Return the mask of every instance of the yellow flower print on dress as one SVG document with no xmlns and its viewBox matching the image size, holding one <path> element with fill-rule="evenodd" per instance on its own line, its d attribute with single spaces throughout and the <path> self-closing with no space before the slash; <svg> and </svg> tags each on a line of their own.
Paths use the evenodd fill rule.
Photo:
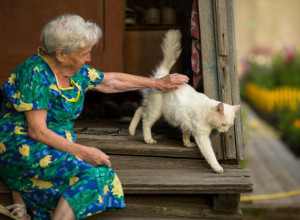
<svg viewBox="0 0 300 220">
<path fill-rule="evenodd" d="M 8 78 L 8 82 L 10 85 L 14 85 L 15 83 L 16 74 L 11 74 L 12 75 Z"/>
<path fill-rule="evenodd" d="M 23 146 L 18 148 L 19 153 L 23 156 L 29 156 L 30 152 L 30 150 L 29 145 L 23 144 L 25 145 L 21 145 Z"/>
<path fill-rule="evenodd" d="M 69 185 L 71 186 L 75 184 L 75 183 L 79 181 L 79 178 L 77 177 L 72 177 L 71 179 L 70 177 Z"/>
<path fill-rule="evenodd" d="M 33 104 L 31 103 L 25 103 L 20 100 L 20 104 L 19 106 L 15 104 L 14 103 L 14 108 L 18 111 L 22 111 L 31 110 L 33 106 Z"/>
<path fill-rule="evenodd" d="M 66 137 L 66 139 L 72 142 L 72 138 L 73 139 L 71 134 L 70 131 L 65 131 Z"/>
<path fill-rule="evenodd" d="M 40 159 L 39 163 L 40 161 L 40 166 L 44 168 L 49 166 L 49 165 L 52 161 L 51 162 L 52 156 L 53 155 L 48 155 L 46 156 L 41 159 Z"/>
<path fill-rule="evenodd" d="M 0 143 L 0 154 L 4 153 L 5 151 L 6 153 L 6 146 L 2 143 Z"/>
<path fill-rule="evenodd" d="M 33 184 L 33 187 L 37 186 L 40 189 L 47 189 L 52 187 L 53 185 L 52 183 L 48 181 L 41 180 L 37 177 L 39 176 L 37 175 L 32 178 L 30 178 L 30 180 Z"/>
<path fill-rule="evenodd" d="M 103 200 L 100 194 L 98 197 L 98 200 L 100 204 L 103 203 Z"/>
<path fill-rule="evenodd" d="M 106 184 L 103 189 L 104 195 L 106 195 L 109 190 L 108 186 Z"/>
<path fill-rule="evenodd" d="M 88 68 L 88 74 L 91 81 L 94 82 L 97 78 L 101 78 L 100 77 L 95 69 Z"/>
<path fill-rule="evenodd" d="M 3 118 L 4 119 L 8 116 L 12 114 L 10 113 L 8 113 L 4 115 Z"/>
<path fill-rule="evenodd" d="M 54 90 L 58 92 L 59 92 L 59 91 L 56 85 L 52 84 L 50 85 L 50 89 Z"/>
<path fill-rule="evenodd" d="M 95 86 L 91 84 L 92 85 L 90 85 L 84 90 L 87 91 L 93 89 Z"/>
<path fill-rule="evenodd" d="M 114 187 L 112 190 L 113 195 L 117 195 L 119 199 L 122 195 L 123 197 L 123 191 L 120 180 L 119 179 L 116 174 L 112 183 L 112 184 Z"/>
<path fill-rule="evenodd" d="M 80 161 L 83 161 L 83 159 L 77 156 L 74 157 Z"/>
<path fill-rule="evenodd" d="M 13 95 L 12 98 L 16 99 L 20 99 L 20 91 L 19 91 Z"/>
<path fill-rule="evenodd" d="M 16 126 L 15 129 L 14 133 L 20 133 L 23 128 L 22 127 Z"/>
</svg>

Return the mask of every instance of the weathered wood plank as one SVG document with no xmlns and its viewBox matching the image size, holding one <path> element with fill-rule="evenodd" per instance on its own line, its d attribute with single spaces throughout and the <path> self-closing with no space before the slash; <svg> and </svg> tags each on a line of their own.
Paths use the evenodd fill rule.
<svg viewBox="0 0 300 220">
<path fill-rule="evenodd" d="M 188 148 L 184 147 L 181 138 L 181 134 L 176 136 L 172 135 L 166 135 L 166 131 L 161 131 L 157 133 L 153 133 L 153 137 L 158 143 L 154 145 L 145 144 L 143 139 L 141 130 L 137 130 L 136 135 L 132 137 L 129 134 L 127 128 L 100 128 L 95 128 L 77 127 L 75 130 L 77 138 L 77 142 L 89 146 L 94 146 L 99 148 L 107 153 L 113 154 L 136 155 L 160 156 L 171 157 L 199 158 L 204 158 L 197 147 L 193 148 Z M 212 132 L 210 138 L 212 143 L 216 143 L 220 137 L 218 132 Z M 218 150 L 215 157 L 220 158 Z"/>
<path fill-rule="evenodd" d="M 217 54 L 223 56 L 228 56 L 228 47 L 227 28 L 227 22 L 226 9 L 226 5 L 225 0 L 214 0 L 215 16 L 215 22 L 216 32 L 217 36 L 216 36 L 218 48 L 217 46 Z"/>
<path fill-rule="evenodd" d="M 118 170 L 118 176 L 120 177 L 125 193 L 135 194 L 136 193 L 168 194 L 176 192 L 178 194 L 188 194 L 223 193 L 235 193 L 248 192 L 252 191 L 252 184 L 249 178 L 238 176 L 228 176 L 224 174 L 224 176 L 216 174 L 201 173 L 197 170 L 175 170 L 165 169 L 167 170 L 157 169 L 137 170 L 131 169 L 133 170 Z"/>
<path fill-rule="evenodd" d="M 223 212 L 232 212 L 236 213 L 239 208 L 240 198 L 240 194 L 218 194 L 220 195 L 215 195 L 213 201 L 213 209 L 214 211 Z"/>
<path fill-rule="evenodd" d="M 154 145 L 145 144 L 142 139 L 132 139 L 113 137 L 113 139 L 101 139 L 79 138 L 78 137 L 77 142 L 83 144 L 87 146 L 91 146 L 96 147 L 108 154 L 132 155 L 151 156 L 177 157 L 190 158 L 203 158 L 198 148 L 187 148 L 183 146 L 181 142 L 175 140 L 161 139 L 157 139 L 158 143 Z"/>
<path fill-rule="evenodd" d="M 213 212 L 211 205 L 212 196 L 202 195 L 129 195 L 126 199 L 126 208 L 120 211 L 112 213 L 101 213 L 99 217 L 129 216 L 134 217 L 140 217 L 144 216 L 144 218 L 149 219 L 163 218 L 174 219 L 220 219 L 224 218 L 229 219 L 241 219 L 241 213 L 239 209 L 236 213 L 217 212 Z M 97 219 L 95 215 L 92 219 Z"/>
<path fill-rule="evenodd" d="M 100 219 L 131 220 L 138 220 L 147 219 L 151 220 L 176 219 L 180 220 L 193 218 L 202 219 L 241 219 L 241 214 L 240 210 L 234 213 L 223 212 L 221 211 L 216 212 L 212 210 L 211 203 L 213 199 L 214 195 L 144 195 L 139 194 L 137 195 L 130 195 L 126 194 L 125 196 L 126 208 L 119 211 L 113 212 L 103 212 L 88 218 L 92 220 Z M 0 198 L 0 203 L 5 206 L 12 204 L 9 194 L 2 194 Z M 1 215 L 0 216 L 0 220 L 9 219 Z M 7 203 L 2 201 L 6 198 L 10 200 Z"/>
<path fill-rule="evenodd" d="M 117 155 L 112 155 L 108 154 L 110 157 L 111 162 L 114 169 L 171 169 L 196 169 L 200 171 L 198 172 L 208 173 L 206 172 L 213 173 L 213 171 L 205 160 L 197 159 L 174 158 L 158 157 L 137 156 Z M 221 164 L 223 168 L 227 171 L 228 170 L 241 170 L 241 172 L 248 172 L 248 171 L 243 171 L 239 165 Z"/>
<path fill-rule="evenodd" d="M 229 72 L 231 76 L 231 88 L 232 104 L 237 105 L 241 105 L 240 96 L 240 91 L 238 75 L 237 70 L 237 57 L 236 53 L 235 32 L 234 22 L 233 5 L 233 0 L 226 0 L 227 22 L 227 34 L 229 45 L 229 55 L 227 59 L 229 66 Z M 236 148 L 237 160 L 244 160 L 246 156 L 245 153 L 245 147 L 242 122 L 241 109 L 236 114 L 234 129 L 234 134 Z"/>
<path fill-rule="evenodd" d="M 225 103 L 232 104 L 231 83 L 231 75 L 229 71 L 229 67 L 228 58 L 229 54 L 228 50 L 229 44 L 227 35 L 227 16 L 225 0 L 214 0 L 214 11 L 215 25 L 217 52 L 217 62 L 218 68 L 219 86 L 220 100 Z M 232 126 L 229 131 L 221 135 L 222 139 L 223 148 L 224 154 L 225 159 L 236 159 L 236 149 L 234 135 L 234 129 Z"/>
<path fill-rule="evenodd" d="M 214 24 L 213 9 L 213 5 L 211 0 L 198 0 L 199 18 L 200 33 L 201 49 L 202 67 L 203 81 L 204 93 L 209 97 L 220 101 L 219 88 L 218 71 L 217 62 L 215 40 Z M 216 153 L 218 159 L 224 159 L 224 154 L 222 146 L 221 138 L 219 134 L 213 134 L 212 143 L 214 149 Z"/>
</svg>

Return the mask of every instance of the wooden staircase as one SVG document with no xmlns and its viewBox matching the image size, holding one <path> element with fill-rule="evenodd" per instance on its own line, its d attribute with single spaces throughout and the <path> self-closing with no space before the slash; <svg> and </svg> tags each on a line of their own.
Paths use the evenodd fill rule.
<svg viewBox="0 0 300 220">
<path fill-rule="evenodd" d="M 113 126 L 95 127 L 84 128 L 84 126 L 76 129 L 78 142 L 86 145 L 99 147 L 103 151 L 110 155 L 113 168 L 119 177 L 122 183 L 125 195 L 126 209 L 116 212 L 107 212 L 92 217 L 89 219 L 151 219 L 155 220 L 164 219 L 242 219 L 242 213 L 239 207 L 240 194 L 243 192 L 252 192 L 252 185 L 249 170 L 242 169 L 235 160 L 225 160 L 221 162 L 225 172 L 221 174 L 214 173 L 202 156 L 197 148 L 186 148 L 182 144 L 179 132 L 169 127 L 158 127 L 153 130 L 158 132 L 152 136 L 159 142 L 154 145 L 148 145 L 144 143 L 140 128 L 134 137 L 128 136 L 127 126 L 115 123 Z"/>
<path fill-rule="evenodd" d="M 205 160 L 201 159 L 201 155 L 198 148 L 187 148 L 182 145 L 181 141 L 174 137 L 174 131 L 168 135 L 154 134 L 154 138 L 159 142 L 155 145 L 147 145 L 143 141 L 140 129 L 135 137 L 130 137 L 127 130 L 127 126 L 115 123 L 101 127 L 76 127 L 77 142 L 90 146 L 98 147 L 110 156 L 113 168 L 119 177 L 122 183 L 125 195 L 126 208 L 116 212 L 106 212 L 93 216 L 87 219 L 114 219 L 118 220 L 141 219 L 151 219 L 155 220 L 164 219 L 187 219 L 191 218 L 200 219 L 241 219 L 242 213 L 239 207 L 240 194 L 246 192 L 252 192 L 252 187 L 249 170 L 243 169 L 233 160 L 223 162 L 224 173 L 220 174 L 214 173 Z M 0 204 L 7 206 L 12 203 L 10 195 L 10 191 L 3 182 L 0 182 Z M 6 219 L 2 215 L 0 219 Z"/>
</svg>

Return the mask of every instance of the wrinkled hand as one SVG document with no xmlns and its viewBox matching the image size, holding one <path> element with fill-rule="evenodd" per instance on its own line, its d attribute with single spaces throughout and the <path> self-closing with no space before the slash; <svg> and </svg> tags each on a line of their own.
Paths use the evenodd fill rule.
<svg viewBox="0 0 300 220">
<path fill-rule="evenodd" d="M 106 165 L 107 167 L 111 167 L 111 163 L 109 159 L 109 156 L 104 153 L 100 150 L 96 148 L 92 147 L 85 147 L 84 150 L 83 155 L 80 157 L 89 164 L 96 167 L 102 165 Z"/>
<path fill-rule="evenodd" d="M 167 91 L 173 89 L 178 89 L 180 84 L 185 83 L 189 81 L 189 79 L 187 76 L 180 74 L 175 73 L 173 74 L 168 74 L 168 75 L 157 80 L 156 84 L 155 89 L 162 91 Z"/>
</svg>

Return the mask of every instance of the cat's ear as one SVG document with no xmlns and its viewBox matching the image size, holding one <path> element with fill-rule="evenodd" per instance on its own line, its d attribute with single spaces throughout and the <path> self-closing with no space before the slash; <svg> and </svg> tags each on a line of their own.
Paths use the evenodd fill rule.
<svg viewBox="0 0 300 220">
<path fill-rule="evenodd" d="M 234 113 L 240 109 L 240 105 L 234 105 L 233 108 Z"/>
<path fill-rule="evenodd" d="M 221 114 L 224 114 L 224 107 L 223 103 L 220 103 L 216 106 L 215 111 Z"/>
</svg>

